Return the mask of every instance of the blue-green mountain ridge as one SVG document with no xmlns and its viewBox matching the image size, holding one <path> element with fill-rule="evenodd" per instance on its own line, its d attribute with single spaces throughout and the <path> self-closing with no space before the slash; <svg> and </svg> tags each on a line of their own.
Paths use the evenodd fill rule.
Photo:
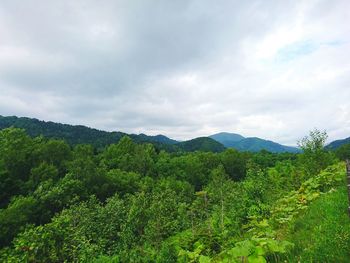
<svg viewBox="0 0 350 263">
<path fill-rule="evenodd" d="M 299 148 L 280 144 L 270 140 L 267 140 L 256 137 L 245 137 L 239 134 L 233 133 L 223 132 L 204 137 L 200 137 L 185 141 L 178 141 L 163 135 L 158 135 L 152 136 L 144 134 L 129 134 L 118 131 L 109 132 L 96 129 L 81 125 L 74 125 L 64 124 L 48 121 L 44 121 L 33 118 L 12 116 L 0 116 L 0 129 L 13 127 L 25 129 L 28 134 L 33 137 L 41 135 L 48 138 L 52 138 L 63 139 L 72 145 L 81 144 L 91 144 L 99 150 L 111 144 L 116 143 L 124 136 L 128 136 L 138 143 L 153 143 L 158 150 L 165 150 L 170 152 L 183 151 L 205 151 L 220 152 L 227 148 L 232 148 L 242 151 L 257 152 L 263 150 L 276 153 L 287 152 L 295 153 L 300 152 Z M 327 145 L 327 149 L 336 149 L 345 144 L 350 142 L 350 137 L 342 140 L 337 140 Z"/>
</svg>

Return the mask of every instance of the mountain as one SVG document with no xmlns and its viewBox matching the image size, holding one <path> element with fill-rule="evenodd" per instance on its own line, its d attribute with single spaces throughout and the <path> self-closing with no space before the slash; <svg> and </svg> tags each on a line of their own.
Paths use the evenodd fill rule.
<svg viewBox="0 0 350 263">
<path fill-rule="evenodd" d="M 63 139 L 72 145 L 81 144 L 91 144 L 96 148 L 101 149 L 108 145 L 118 142 L 122 137 L 127 135 L 134 141 L 138 143 L 151 143 L 159 150 L 164 150 L 169 152 L 184 151 L 206 151 L 219 152 L 225 149 L 223 145 L 210 138 L 197 138 L 192 140 L 181 142 L 171 139 L 163 135 L 149 136 L 145 134 L 128 134 L 121 132 L 108 132 L 80 125 L 72 125 L 43 121 L 33 118 L 11 116 L 9 117 L 0 116 L 0 130 L 9 127 L 13 127 L 25 129 L 30 136 L 34 137 L 42 135 L 43 136 L 49 138 Z"/>
<path fill-rule="evenodd" d="M 196 151 L 217 152 L 221 152 L 225 150 L 225 146 L 211 138 L 207 137 L 200 137 L 194 139 L 182 142 L 176 144 L 176 146 L 185 151 L 191 152 Z"/>
<path fill-rule="evenodd" d="M 135 138 L 136 141 L 149 142 L 156 142 L 160 143 L 173 145 L 179 143 L 179 141 L 174 140 L 167 137 L 163 135 L 158 135 L 152 136 L 141 133 L 141 134 L 136 135 L 134 134 L 128 135 L 132 138 Z"/>
<path fill-rule="evenodd" d="M 219 142 L 225 146 L 228 147 L 232 147 L 234 143 L 235 143 L 244 139 L 246 138 L 238 134 L 225 132 L 221 132 L 210 136 L 209 137 Z"/>
<path fill-rule="evenodd" d="M 248 151 L 257 152 L 262 150 L 266 150 L 275 153 L 279 153 L 286 152 L 297 153 L 301 151 L 299 149 L 295 147 L 285 146 L 272 141 L 266 140 L 260 138 L 254 137 L 250 137 L 234 143 L 232 147 L 238 149 L 236 150 L 244 151 Z"/>
<path fill-rule="evenodd" d="M 6 117 L 0 116 L 0 129 L 7 128 L 13 126 L 13 127 L 25 129 L 28 134 L 33 137 L 39 136 L 41 135 L 45 137 L 50 138 L 64 139 L 70 144 L 74 145 L 79 144 L 90 144 L 97 148 L 102 148 L 107 145 L 118 142 L 125 134 L 120 132 L 108 132 L 95 129 L 80 125 L 72 125 L 50 122 L 41 121 L 37 119 L 33 118 L 10 116 L 12 117 Z"/>
<path fill-rule="evenodd" d="M 148 136 L 144 134 L 137 135 L 135 134 L 128 134 L 121 132 L 109 132 L 96 129 L 80 125 L 71 125 L 52 122 L 41 121 L 35 118 L 19 117 L 14 116 L 6 117 L 0 115 L 0 130 L 6 128 L 13 126 L 13 127 L 25 129 L 28 134 L 33 137 L 39 136 L 41 135 L 48 138 L 65 139 L 70 145 L 83 144 L 90 144 L 99 149 L 111 144 L 116 143 L 124 136 L 127 135 L 131 137 L 135 142 L 140 143 L 148 142 L 154 144 L 156 148 L 171 151 L 175 151 L 179 149 L 173 145 L 179 142 L 162 135 L 152 136 Z"/>
<path fill-rule="evenodd" d="M 65 139 L 70 145 L 83 144 L 91 144 L 96 148 L 101 149 L 108 145 L 118 142 L 122 137 L 127 135 L 134 141 L 138 143 L 151 143 L 159 150 L 164 150 L 169 152 L 184 151 L 206 151 L 219 152 L 225 149 L 223 145 L 213 139 L 204 137 L 182 142 L 171 139 L 163 135 L 149 136 L 145 134 L 128 134 L 121 132 L 109 132 L 95 129 L 80 125 L 71 125 L 51 122 L 41 121 L 35 118 L 19 117 L 14 116 L 6 117 L 0 115 L 0 130 L 6 128 L 13 126 L 13 127 L 25 129 L 28 134 L 33 137 L 39 136 L 41 135 L 48 138 Z"/>
<path fill-rule="evenodd" d="M 14 116 L 6 117 L 0 115 L 0 129 L 11 127 L 23 128 L 30 136 L 34 137 L 42 135 L 49 138 L 65 139 L 70 145 L 83 144 L 92 144 L 96 149 L 101 149 L 108 145 L 118 142 L 123 136 L 128 135 L 137 143 L 151 143 L 159 150 L 165 150 L 171 152 L 175 152 L 180 150 L 185 151 L 206 151 L 219 152 L 223 151 L 225 147 L 232 148 L 242 151 L 251 151 L 256 152 L 264 149 L 268 151 L 279 153 L 280 152 L 298 152 L 299 149 L 278 144 L 274 142 L 257 138 L 245 138 L 239 134 L 229 133 L 220 133 L 212 135 L 208 137 L 201 137 L 182 142 L 171 139 L 163 135 L 149 136 L 145 134 L 128 134 L 116 131 L 110 132 L 100 130 L 80 125 L 71 125 L 39 120 L 34 118 L 18 117 Z"/>
<path fill-rule="evenodd" d="M 337 140 L 330 143 L 326 146 L 326 149 L 328 149 L 332 150 L 336 149 L 345 144 L 349 144 L 350 142 L 350 137 L 347 138 L 338 140 Z"/>
<path fill-rule="evenodd" d="M 248 151 L 257 152 L 261 150 L 265 150 L 276 153 L 286 152 L 290 152 L 295 153 L 301 151 L 295 147 L 285 146 L 272 141 L 261 139 L 262 138 L 252 137 L 246 138 L 238 134 L 232 133 L 223 132 L 221 133 L 215 134 L 208 137 L 212 138 L 221 143 L 228 148 L 234 148 L 240 151 Z"/>
</svg>

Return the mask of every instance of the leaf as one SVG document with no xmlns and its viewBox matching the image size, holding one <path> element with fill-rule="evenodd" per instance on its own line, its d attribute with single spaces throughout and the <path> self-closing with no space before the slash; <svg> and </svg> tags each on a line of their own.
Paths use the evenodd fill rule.
<svg viewBox="0 0 350 263">
<path fill-rule="evenodd" d="M 257 254 L 259 256 L 264 256 L 265 255 L 265 251 L 263 247 L 259 246 L 257 246 L 254 254 Z"/>
<path fill-rule="evenodd" d="M 248 256 L 248 262 L 251 263 L 265 263 L 267 262 L 265 258 L 263 256 L 259 256 L 259 255 L 254 254 L 250 256 Z"/>
<path fill-rule="evenodd" d="M 201 255 L 199 258 L 199 263 L 210 263 L 211 261 L 210 257 Z"/>
<path fill-rule="evenodd" d="M 234 257 L 249 256 L 252 252 L 254 248 L 254 246 L 251 241 L 247 240 L 246 240 L 244 241 L 238 243 L 237 242 L 235 247 L 229 250 L 229 254 Z"/>
</svg>

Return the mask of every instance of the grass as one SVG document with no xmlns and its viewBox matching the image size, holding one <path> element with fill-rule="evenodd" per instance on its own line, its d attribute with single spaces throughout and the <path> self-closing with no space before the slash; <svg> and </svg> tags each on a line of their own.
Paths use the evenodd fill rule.
<svg viewBox="0 0 350 263">
<path fill-rule="evenodd" d="M 296 219 L 290 230 L 287 240 L 292 242 L 296 245 L 286 260 L 289 262 L 350 262 L 350 219 L 348 213 L 348 205 L 347 190 L 344 183 L 342 186 L 331 192 L 325 194 L 321 197 L 313 202 L 303 215 Z"/>
</svg>

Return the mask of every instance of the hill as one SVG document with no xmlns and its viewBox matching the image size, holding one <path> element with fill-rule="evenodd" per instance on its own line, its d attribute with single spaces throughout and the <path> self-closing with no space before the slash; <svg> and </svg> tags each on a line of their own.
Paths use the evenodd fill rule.
<svg viewBox="0 0 350 263">
<path fill-rule="evenodd" d="M 142 134 L 135 135 L 137 134 L 130 134 L 129 136 L 135 140 L 135 141 L 146 142 L 156 142 L 164 144 L 174 145 L 174 144 L 178 143 L 178 141 L 171 139 L 163 135 L 158 135 L 152 136 L 141 133 Z"/>
<path fill-rule="evenodd" d="M 289 152 L 296 153 L 301 151 L 299 149 L 295 147 L 285 146 L 269 140 L 265 140 L 260 138 L 254 137 L 250 137 L 252 138 L 246 138 L 240 141 L 233 143 L 232 146 L 234 148 L 241 151 L 248 151 L 257 152 L 262 150 L 266 150 L 275 153 Z"/>
<path fill-rule="evenodd" d="M 218 152 L 223 151 L 225 147 L 232 148 L 242 151 L 249 151 L 256 152 L 261 150 L 265 150 L 276 153 L 285 152 L 299 152 L 297 148 L 285 146 L 274 142 L 257 138 L 245 138 L 239 134 L 223 132 L 206 137 L 202 137 L 182 142 L 171 139 L 163 135 L 150 136 L 145 134 L 129 134 L 117 131 L 109 132 L 96 129 L 80 125 L 73 125 L 42 121 L 34 118 L 18 117 L 14 116 L 6 117 L 0 115 L 0 129 L 11 127 L 23 128 L 30 136 L 35 137 L 41 135 L 48 138 L 65 139 L 70 145 L 83 144 L 92 144 L 96 149 L 101 149 L 108 145 L 118 142 L 123 136 L 128 135 L 137 143 L 152 143 L 159 150 L 165 150 L 169 152 L 181 151 L 207 151 Z"/>
<path fill-rule="evenodd" d="M 338 140 L 336 140 L 330 143 L 326 146 L 326 149 L 329 149 L 334 150 L 338 148 L 343 145 L 348 144 L 350 143 L 350 137 L 347 138 Z"/>
<path fill-rule="evenodd" d="M 219 142 L 225 146 L 226 147 L 232 147 L 232 143 L 233 145 L 234 143 L 242 140 L 246 138 L 238 134 L 225 132 L 221 132 L 210 136 L 209 137 Z"/>
<path fill-rule="evenodd" d="M 96 129 L 80 125 L 73 125 L 42 121 L 34 118 L 20 117 L 13 116 L 5 117 L 0 115 L 0 130 L 11 126 L 24 129 L 31 137 L 42 136 L 49 138 L 63 139 L 72 145 L 81 144 L 92 144 L 96 149 L 101 149 L 110 144 L 116 143 L 124 136 L 129 136 L 134 142 L 141 143 L 151 143 L 159 150 L 164 150 L 169 152 L 184 151 L 206 151 L 219 152 L 225 149 L 223 145 L 210 138 L 206 138 L 204 137 L 182 142 L 171 139 L 163 135 L 149 136 L 145 134 L 129 134 L 121 132 L 109 132 Z"/>
<path fill-rule="evenodd" d="M 268 140 L 260 139 L 262 138 L 252 137 L 246 138 L 238 134 L 232 133 L 219 133 L 209 136 L 209 137 L 221 143 L 226 147 L 230 148 L 234 148 L 240 151 L 248 151 L 257 152 L 263 150 L 265 150 L 276 153 L 288 152 L 295 153 L 300 152 L 299 148 L 282 145 L 272 141 Z"/>
<path fill-rule="evenodd" d="M 225 150 L 225 146 L 211 138 L 207 137 L 200 137 L 194 139 L 178 143 L 175 145 L 177 146 L 184 151 L 193 152 L 193 151 L 197 151 L 216 152 L 221 152 Z"/>
<path fill-rule="evenodd" d="M 109 132 L 96 129 L 80 125 L 73 125 L 57 123 L 49 121 L 43 121 L 33 118 L 11 116 L 9 117 L 0 116 L 0 129 L 11 127 L 11 126 L 24 129 L 31 137 L 42 136 L 49 138 L 63 139 L 72 145 L 81 144 L 90 144 L 99 149 L 103 148 L 108 145 L 118 142 L 123 136 L 127 135 L 131 137 L 135 142 L 140 143 L 148 142 L 154 144 L 159 149 L 163 149 L 169 151 L 176 151 L 178 148 L 173 146 L 177 141 L 171 139 L 163 135 L 152 136 L 148 136 L 144 134 L 137 135 L 135 134 L 128 134 L 121 132 Z"/>
</svg>

